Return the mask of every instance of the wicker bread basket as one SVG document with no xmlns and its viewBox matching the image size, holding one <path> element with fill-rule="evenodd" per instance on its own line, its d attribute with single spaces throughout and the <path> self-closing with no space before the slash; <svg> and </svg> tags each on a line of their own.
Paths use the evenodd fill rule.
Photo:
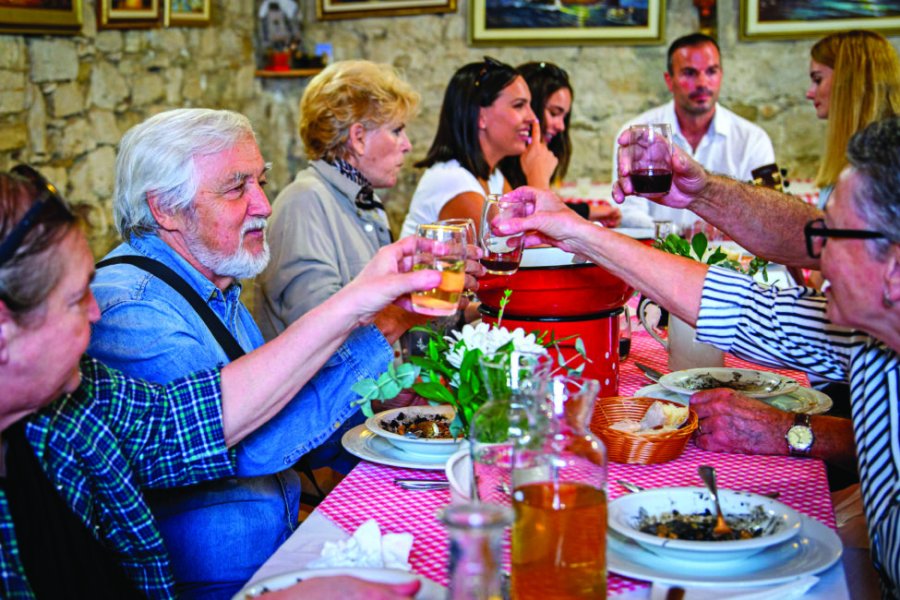
<svg viewBox="0 0 900 600">
<path fill-rule="evenodd" d="M 646 434 L 631 433 L 609 429 L 609 425 L 625 419 L 639 421 L 654 402 L 658 401 L 670 404 L 678 404 L 670 401 L 643 397 L 617 397 L 600 398 L 596 403 L 590 426 L 591 430 L 603 441 L 607 448 L 609 460 L 620 463 L 655 464 L 673 460 L 681 455 L 694 432 L 698 427 L 698 415 L 690 409 L 687 422 L 678 430 Z"/>
</svg>

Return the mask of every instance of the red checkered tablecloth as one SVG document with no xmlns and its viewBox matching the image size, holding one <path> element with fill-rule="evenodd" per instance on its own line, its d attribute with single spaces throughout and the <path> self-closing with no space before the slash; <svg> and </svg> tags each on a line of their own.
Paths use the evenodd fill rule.
<svg viewBox="0 0 900 600">
<path fill-rule="evenodd" d="M 396 478 L 444 479 L 443 472 L 414 470 L 382 466 L 363 461 L 331 492 L 317 509 L 347 532 L 353 532 L 369 518 L 375 518 L 384 533 L 411 532 L 415 538 L 410 558 L 413 571 L 442 585 L 447 585 L 447 534 L 435 515 L 450 502 L 448 490 L 422 491 L 403 491 L 392 482 Z M 610 500 L 626 492 L 615 480 L 621 479 L 649 487 L 702 485 L 696 468 L 703 463 L 716 466 L 720 487 L 760 493 L 780 491 L 780 501 L 831 527 L 835 525 L 824 465 L 821 461 L 778 456 L 754 456 L 706 452 L 691 444 L 679 459 L 659 465 L 629 465 L 610 463 L 608 481 Z M 633 335 L 631 355 L 621 366 L 619 389 L 621 395 L 630 395 L 649 382 L 634 365 L 635 360 L 666 372 L 666 355 L 661 346 L 637 325 Z M 609 574 L 608 594 L 612 596 L 650 585 L 645 582 Z M 726 365 L 734 367 L 760 368 L 756 365 L 726 355 Z M 803 373 L 787 370 L 776 370 L 807 385 L 808 381 Z"/>
</svg>

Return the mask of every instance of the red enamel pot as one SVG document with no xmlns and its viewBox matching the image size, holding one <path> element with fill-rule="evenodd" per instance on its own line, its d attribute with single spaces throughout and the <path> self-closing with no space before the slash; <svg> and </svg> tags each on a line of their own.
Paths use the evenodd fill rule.
<svg viewBox="0 0 900 600">
<path fill-rule="evenodd" d="M 574 255 L 555 248 L 543 248 L 529 248 L 524 251 L 521 266 L 515 274 L 508 276 L 487 276 L 479 280 L 478 298 L 489 307 L 497 309 L 506 288 L 513 291 L 505 311 L 505 315 L 533 317 L 568 317 L 593 314 L 621 307 L 634 291 L 624 281 L 598 266 L 590 263 L 576 263 Z"/>
</svg>

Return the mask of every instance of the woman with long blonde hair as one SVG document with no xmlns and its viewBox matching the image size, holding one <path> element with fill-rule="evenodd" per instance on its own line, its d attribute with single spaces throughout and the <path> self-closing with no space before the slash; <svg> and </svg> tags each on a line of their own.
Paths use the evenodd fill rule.
<svg viewBox="0 0 900 600">
<path fill-rule="evenodd" d="M 820 207 L 826 201 L 842 170 L 847 166 L 846 149 L 852 135 L 871 123 L 889 117 L 900 115 L 900 59 L 891 43 L 878 33 L 865 30 L 853 30 L 828 35 L 817 42 L 811 49 L 810 72 L 811 83 L 805 96 L 814 103 L 818 118 L 827 120 L 826 146 L 815 182 L 821 190 Z"/>
</svg>

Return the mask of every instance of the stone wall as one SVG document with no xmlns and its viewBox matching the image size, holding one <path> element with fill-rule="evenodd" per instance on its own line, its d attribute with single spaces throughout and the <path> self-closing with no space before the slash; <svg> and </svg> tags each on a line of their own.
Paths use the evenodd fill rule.
<svg viewBox="0 0 900 600">
<path fill-rule="evenodd" d="M 94 0 L 85 0 L 84 30 L 74 37 L 0 35 L 0 170 L 24 160 L 39 166 L 73 203 L 90 206 L 91 242 L 96 254 L 103 254 L 116 240 L 110 209 L 116 143 L 130 126 L 159 111 L 179 106 L 204 106 L 238 110 L 247 114 L 257 129 L 264 156 L 273 163 L 271 199 L 304 163 L 302 148 L 296 138 L 297 107 L 306 79 L 265 80 L 254 78 L 254 30 L 259 0 L 213 0 L 214 22 L 210 27 L 119 31 L 97 31 Z M 423 95 L 422 110 L 407 128 L 414 147 L 409 164 L 422 157 L 431 143 L 444 88 L 455 68 L 489 54 L 512 65 L 529 60 L 551 60 L 568 69 L 576 89 L 572 126 L 575 150 L 569 176 L 608 179 L 614 134 L 624 120 L 669 98 L 663 79 L 665 45 L 642 46 L 502 47 L 479 48 L 467 46 L 467 1 L 459 0 L 456 14 L 316 22 L 314 0 L 302 0 L 306 47 L 325 41 L 333 43 L 335 59 L 365 58 L 397 65 Z M 813 177 L 825 131 L 805 97 L 810 40 L 738 42 L 738 0 L 719 0 L 720 41 L 726 77 L 720 101 L 766 129 L 774 141 L 778 161 L 794 177 Z M 696 29 L 696 13 L 691 0 L 668 0 L 665 38 L 669 40 Z M 411 165 L 403 170 L 398 187 L 385 193 L 394 224 L 398 228 L 419 174 Z"/>
<path fill-rule="evenodd" d="M 88 207 L 91 245 L 98 257 L 113 245 L 117 237 L 110 213 L 116 146 L 126 129 L 155 113 L 172 107 L 203 106 L 240 110 L 259 103 L 254 73 L 253 0 L 223 0 L 215 2 L 214 24 L 210 27 L 139 30 L 97 30 L 95 0 L 84 1 L 84 27 L 79 36 L 30 36 L 0 35 L 0 169 L 8 169 L 19 161 L 34 164 L 59 187 L 73 204 Z"/>
</svg>

